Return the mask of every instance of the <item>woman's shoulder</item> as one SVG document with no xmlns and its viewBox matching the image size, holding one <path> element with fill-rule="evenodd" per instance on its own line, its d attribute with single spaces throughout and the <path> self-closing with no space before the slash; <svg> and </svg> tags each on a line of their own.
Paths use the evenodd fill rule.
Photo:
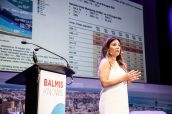
<svg viewBox="0 0 172 114">
<path fill-rule="evenodd" d="M 108 58 L 104 58 L 100 61 L 103 62 L 108 62 Z"/>
<path fill-rule="evenodd" d="M 102 69 L 106 69 L 110 68 L 109 60 L 107 58 L 103 58 L 100 62 L 99 66 L 99 70 Z"/>
<path fill-rule="evenodd" d="M 109 60 L 107 58 L 103 58 L 100 62 L 101 65 L 104 64 L 102 65 L 109 64 Z"/>
</svg>

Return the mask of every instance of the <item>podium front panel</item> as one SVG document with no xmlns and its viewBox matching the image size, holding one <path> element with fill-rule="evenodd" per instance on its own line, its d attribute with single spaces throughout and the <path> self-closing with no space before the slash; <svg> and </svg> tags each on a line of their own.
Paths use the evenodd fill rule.
<svg viewBox="0 0 172 114">
<path fill-rule="evenodd" d="M 66 88 L 66 76 L 63 74 L 61 74 L 53 72 L 42 70 L 41 69 L 38 79 L 39 79 L 38 82 L 38 110 L 37 114 L 65 114 L 65 106 Z"/>
</svg>

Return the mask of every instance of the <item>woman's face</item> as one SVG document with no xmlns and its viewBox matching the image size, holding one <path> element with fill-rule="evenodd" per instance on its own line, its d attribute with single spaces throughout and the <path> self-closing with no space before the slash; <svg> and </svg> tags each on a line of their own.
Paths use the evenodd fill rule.
<svg viewBox="0 0 172 114">
<path fill-rule="evenodd" d="M 109 52 L 110 56 L 116 57 L 117 56 L 120 54 L 120 48 L 121 50 L 120 43 L 117 39 L 115 40 L 113 40 L 110 44 L 109 48 Z"/>
</svg>

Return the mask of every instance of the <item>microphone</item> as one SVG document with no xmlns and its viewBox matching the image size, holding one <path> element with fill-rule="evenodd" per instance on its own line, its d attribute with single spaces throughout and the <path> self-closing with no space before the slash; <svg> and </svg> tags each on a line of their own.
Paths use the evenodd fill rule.
<svg viewBox="0 0 172 114">
<path fill-rule="evenodd" d="M 25 41 L 21 41 L 22 44 L 29 44 Z"/>
<path fill-rule="evenodd" d="M 38 50 L 42 48 L 35 48 L 34 51 L 40 51 Z"/>
<path fill-rule="evenodd" d="M 61 58 L 66 62 L 67 66 L 67 68 L 71 69 L 70 68 L 70 66 L 67 60 L 63 57 L 59 55 L 48 50 L 36 44 L 27 42 L 25 41 L 21 41 L 21 44 L 31 44 L 36 46 L 39 47 L 34 50 L 37 51 L 40 49 L 42 49 L 48 52 Z"/>
</svg>

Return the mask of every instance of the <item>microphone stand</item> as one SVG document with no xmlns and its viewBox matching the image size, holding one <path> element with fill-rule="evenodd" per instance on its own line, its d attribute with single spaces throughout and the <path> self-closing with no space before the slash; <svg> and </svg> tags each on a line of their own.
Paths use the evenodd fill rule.
<svg viewBox="0 0 172 114">
<path fill-rule="evenodd" d="M 35 51 L 39 51 L 37 50 L 42 49 L 48 52 L 61 58 L 64 60 L 65 60 L 65 61 L 67 64 L 67 68 L 71 69 L 70 68 L 70 66 L 67 60 L 63 57 L 59 55 L 48 50 L 38 45 L 33 43 L 29 43 L 25 41 L 20 42 L 23 44 L 31 44 L 36 46 L 40 48 L 36 48 Z"/>
<path fill-rule="evenodd" d="M 39 47 L 33 50 L 38 51 L 40 49 L 42 49 L 48 52 L 61 58 L 64 60 L 65 60 L 66 64 L 67 64 L 67 68 L 70 69 L 70 66 L 68 62 L 65 58 L 61 56 L 46 49 L 36 44 L 27 42 L 25 41 L 21 41 L 22 44 L 31 44 L 37 47 Z M 70 83 L 66 85 L 69 85 L 73 83 L 73 76 L 71 76 L 71 80 L 72 79 Z M 35 60 L 34 56 L 35 58 L 36 57 L 34 52 L 33 51 L 34 57 L 33 58 L 34 58 L 34 62 L 37 62 L 37 59 Z"/>
</svg>

